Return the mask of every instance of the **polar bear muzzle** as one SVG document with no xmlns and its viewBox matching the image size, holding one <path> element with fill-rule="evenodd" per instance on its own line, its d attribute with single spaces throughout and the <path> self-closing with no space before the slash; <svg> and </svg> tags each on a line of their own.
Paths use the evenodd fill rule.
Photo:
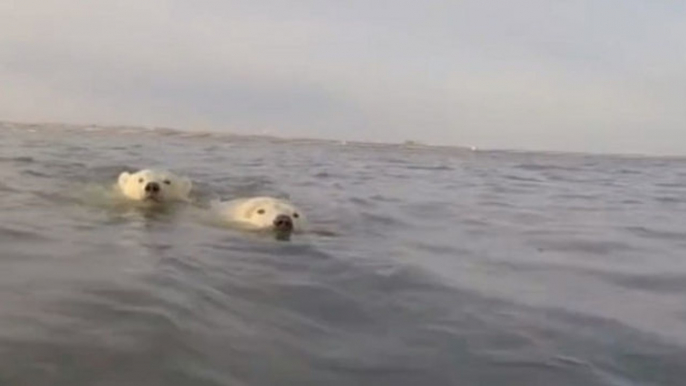
<svg viewBox="0 0 686 386">
<path fill-rule="evenodd" d="M 276 239 L 284 241 L 290 240 L 290 238 L 294 230 L 294 224 L 293 219 L 289 216 L 284 214 L 280 214 L 274 218 L 273 223 L 273 229 Z"/>
<path fill-rule="evenodd" d="M 277 216 L 276 217 L 273 221 L 274 228 L 278 230 L 291 231 L 293 230 L 294 224 L 293 226 L 293 221 L 291 217 L 287 215 L 282 214 Z"/>
<path fill-rule="evenodd" d="M 144 195 L 146 200 L 159 201 L 161 201 L 162 197 L 161 186 L 156 182 L 149 182 L 145 184 L 144 189 Z"/>
</svg>

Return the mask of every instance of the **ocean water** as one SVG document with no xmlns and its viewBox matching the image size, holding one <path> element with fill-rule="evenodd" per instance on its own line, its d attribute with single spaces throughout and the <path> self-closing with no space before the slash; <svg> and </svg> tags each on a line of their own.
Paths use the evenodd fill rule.
<svg viewBox="0 0 686 386">
<path fill-rule="evenodd" d="M 503 385 L 512 386 L 617 385 L 686 385 L 686 159 L 472 151 L 457 149 L 350 144 L 184 133 L 166 130 L 4 124 L 0 125 L 0 385 L 376 385 Z M 106 194 L 120 172 L 152 166 L 164 167 L 193 178 L 197 203 L 211 199 L 267 194 L 290 198 L 308 215 L 313 229 L 325 231 L 294 236 L 289 242 L 203 223 L 193 214 L 196 204 L 155 211 L 110 203 Z"/>
</svg>

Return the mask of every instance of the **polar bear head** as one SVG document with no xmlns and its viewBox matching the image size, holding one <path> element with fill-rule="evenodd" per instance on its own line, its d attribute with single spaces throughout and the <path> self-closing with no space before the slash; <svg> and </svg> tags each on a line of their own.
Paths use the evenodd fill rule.
<svg viewBox="0 0 686 386">
<path fill-rule="evenodd" d="M 183 201 L 187 200 L 192 187 L 192 183 L 188 178 L 178 176 L 168 171 L 160 170 L 145 169 L 134 173 L 125 172 L 121 173 L 118 179 L 118 185 L 122 193 L 129 199 L 140 201 L 148 201 L 160 203 L 171 201 Z"/>
<path fill-rule="evenodd" d="M 253 197 L 239 200 L 233 208 L 232 213 L 233 220 L 247 224 L 253 228 L 265 230 L 273 230 L 276 234 L 278 238 L 288 239 L 293 232 L 298 232 L 302 231 L 305 223 L 305 219 L 301 211 L 292 204 L 284 200 L 271 197 Z"/>
</svg>

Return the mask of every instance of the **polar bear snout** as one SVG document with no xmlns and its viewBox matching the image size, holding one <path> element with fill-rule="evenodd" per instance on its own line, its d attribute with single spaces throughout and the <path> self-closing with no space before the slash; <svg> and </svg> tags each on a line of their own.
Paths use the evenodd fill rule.
<svg viewBox="0 0 686 386">
<path fill-rule="evenodd" d="M 160 189 L 160 187 L 159 183 L 155 182 L 150 182 L 146 184 L 144 189 L 147 194 L 155 194 L 159 193 Z"/>
<path fill-rule="evenodd" d="M 273 223 L 275 230 L 283 232 L 288 232 L 292 231 L 294 227 L 293 220 L 290 216 L 283 214 L 279 214 L 281 215 L 276 216 Z"/>
<path fill-rule="evenodd" d="M 161 188 L 160 184 L 156 182 L 149 182 L 144 185 L 144 197 L 151 200 L 155 201 L 159 201 L 162 199 L 162 195 Z"/>
</svg>

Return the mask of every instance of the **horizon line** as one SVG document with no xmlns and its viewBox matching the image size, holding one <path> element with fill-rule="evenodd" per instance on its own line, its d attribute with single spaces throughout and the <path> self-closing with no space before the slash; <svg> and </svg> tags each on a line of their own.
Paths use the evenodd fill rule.
<svg viewBox="0 0 686 386">
<path fill-rule="evenodd" d="M 480 147 L 465 145 L 439 145 L 422 141 L 407 139 L 401 142 L 396 142 L 369 140 L 339 139 L 316 137 L 282 136 L 277 134 L 250 134 L 204 128 L 200 130 L 187 129 L 175 127 L 169 127 L 162 125 L 150 125 L 123 123 L 118 124 L 112 123 L 85 123 L 50 121 L 33 121 L 0 119 L 0 125 L 37 126 L 70 126 L 78 128 L 85 128 L 90 127 L 106 129 L 117 129 L 125 128 L 151 132 L 172 132 L 181 134 L 188 133 L 202 135 L 213 135 L 254 138 L 274 139 L 288 141 L 303 141 L 329 143 L 399 147 L 452 149 L 467 151 L 476 153 L 481 152 L 495 152 L 527 154 L 532 153 L 551 155 L 571 155 L 604 156 L 632 158 L 686 159 L 686 154 L 666 154 L 662 155 L 646 153 L 633 153 L 581 151 L 568 151 L 547 149 L 501 148 Z"/>
</svg>

